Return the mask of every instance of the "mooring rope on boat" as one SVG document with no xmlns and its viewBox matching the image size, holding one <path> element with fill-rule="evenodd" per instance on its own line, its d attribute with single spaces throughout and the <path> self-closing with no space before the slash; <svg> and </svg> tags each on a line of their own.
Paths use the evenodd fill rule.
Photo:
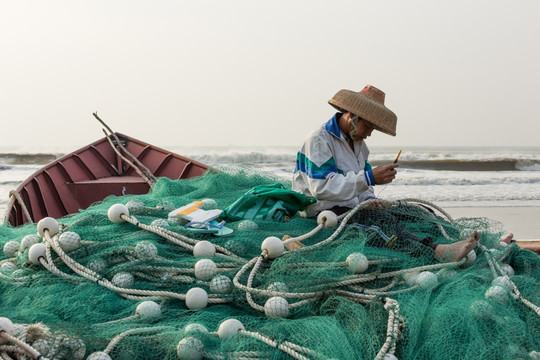
<svg viewBox="0 0 540 360">
<path fill-rule="evenodd" d="M 28 209 L 19 194 L 15 190 L 11 190 L 9 193 L 10 198 L 12 195 L 17 201 L 21 207 L 28 221 L 28 222 L 32 223 L 35 221 L 33 221 Z M 9 215 L 7 212 L 6 216 L 6 220 L 8 219 Z"/>
</svg>

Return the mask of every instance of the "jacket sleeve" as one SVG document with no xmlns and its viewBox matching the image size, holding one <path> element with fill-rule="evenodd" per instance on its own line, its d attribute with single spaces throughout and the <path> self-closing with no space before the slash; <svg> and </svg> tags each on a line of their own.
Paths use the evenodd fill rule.
<svg viewBox="0 0 540 360">
<path fill-rule="evenodd" d="M 308 196 L 311 196 L 319 200 L 344 201 L 349 200 L 362 194 L 367 196 L 361 196 L 367 198 L 374 197 L 371 187 L 372 177 L 369 172 L 361 171 L 358 173 L 351 171 L 345 173 L 337 168 L 333 153 L 329 144 L 323 139 L 319 137 L 308 139 L 302 149 L 297 155 L 297 159 L 295 172 L 300 172 L 304 185 L 309 192 Z M 363 194 L 366 192 L 370 194 Z"/>
</svg>

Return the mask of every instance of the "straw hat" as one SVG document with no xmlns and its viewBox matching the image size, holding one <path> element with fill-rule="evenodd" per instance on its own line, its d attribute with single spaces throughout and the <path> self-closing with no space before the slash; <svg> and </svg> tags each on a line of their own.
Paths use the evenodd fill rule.
<svg viewBox="0 0 540 360">
<path fill-rule="evenodd" d="M 376 129 L 387 134 L 394 136 L 396 135 L 397 116 L 389 109 L 384 105 L 385 93 L 371 85 L 367 85 L 360 92 L 356 92 L 344 89 L 339 91 L 329 100 L 329 104 L 342 112 L 350 112 L 368 121 L 375 126 Z"/>
</svg>

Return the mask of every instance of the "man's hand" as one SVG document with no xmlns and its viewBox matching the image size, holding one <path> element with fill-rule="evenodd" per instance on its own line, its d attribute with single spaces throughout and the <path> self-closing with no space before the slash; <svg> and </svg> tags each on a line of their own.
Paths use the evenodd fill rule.
<svg viewBox="0 0 540 360">
<path fill-rule="evenodd" d="M 378 185 L 387 184 L 393 181 L 397 173 L 398 172 L 394 169 L 400 166 L 398 165 L 400 164 L 392 164 L 384 166 L 379 166 L 375 168 L 372 169 L 373 176 L 375 180 L 375 184 Z"/>
</svg>

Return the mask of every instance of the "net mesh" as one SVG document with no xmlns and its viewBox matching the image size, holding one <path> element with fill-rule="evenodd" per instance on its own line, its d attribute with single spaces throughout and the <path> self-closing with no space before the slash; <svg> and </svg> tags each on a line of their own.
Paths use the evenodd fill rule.
<svg viewBox="0 0 540 360">
<path fill-rule="evenodd" d="M 61 235 L 36 237 L 36 224 L 0 227 L 0 244 L 3 248 L 0 272 L 0 315 L 14 323 L 3 330 L 0 320 L 0 357 L 25 358 L 29 353 L 14 341 L 1 336 L 6 333 L 50 359 L 234 359 L 374 359 L 454 359 L 461 358 L 502 359 L 535 358 L 539 352 L 540 256 L 512 245 L 504 247 L 498 242 L 504 230 L 501 224 L 486 218 L 449 219 L 431 206 L 411 201 L 386 202 L 384 208 L 371 211 L 361 207 L 334 227 L 318 227 L 317 220 L 295 216 L 285 222 L 241 220 L 225 224 L 235 232 L 227 237 L 188 231 L 180 224 L 166 218 L 171 210 L 202 199 L 222 210 L 254 186 L 281 181 L 269 175 L 238 171 L 207 174 L 199 178 L 173 181 L 162 177 L 148 195 L 110 197 L 77 214 L 59 219 Z M 449 244 L 468 237 L 474 229 L 482 232 L 475 263 L 436 261 L 430 243 Z M 129 214 L 122 223 L 112 223 L 106 213 L 116 203 L 127 204 Z M 206 240 L 215 246 L 199 245 L 200 257 L 193 256 L 194 246 Z M 296 250 L 280 250 L 283 243 L 299 245 Z M 36 257 L 30 244 L 45 244 Z M 262 253 L 261 243 L 270 237 L 278 237 L 267 242 Z"/>
</svg>

